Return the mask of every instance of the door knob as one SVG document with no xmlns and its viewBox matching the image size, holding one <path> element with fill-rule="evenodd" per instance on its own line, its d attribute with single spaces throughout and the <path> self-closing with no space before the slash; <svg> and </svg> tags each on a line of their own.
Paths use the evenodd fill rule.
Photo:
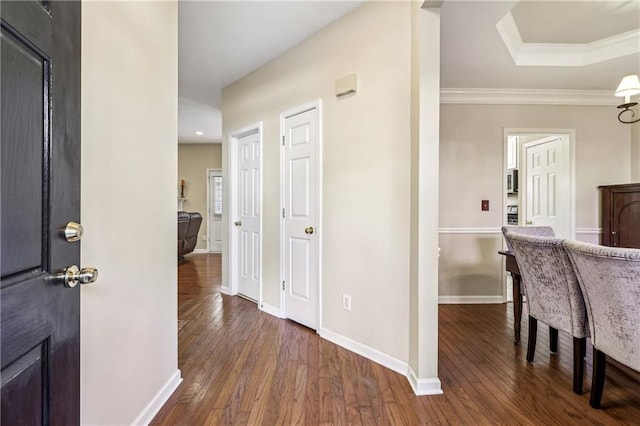
<svg viewBox="0 0 640 426">
<path fill-rule="evenodd" d="M 314 233 L 314 228 L 312 227 L 308 227 L 306 228 L 305 229 L 305 233 L 310 235 Z"/>
<path fill-rule="evenodd" d="M 78 241 L 82 238 L 83 234 L 83 228 L 81 224 L 71 221 L 66 224 L 65 229 L 61 232 L 62 233 L 67 242 L 74 242 Z"/>
<path fill-rule="evenodd" d="M 526 220 L 525 225 L 533 225 L 533 222 L 531 221 L 527 221 Z"/>
<path fill-rule="evenodd" d="M 236 221 L 234 224 L 234 225 L 239 227 L 240 225 L 241 227 L 242 223 L 241 221 Z"/>
<path fill-rule="evenodd" d="M 98 277 L 98 271 L 96 268 L 88 267 L 80 269 L 75 265 L 71 265 L 60 272 L 53 275 L 53 279 L 64 282 L 63 283 L 66 287 L 71 288 L 75 287 L 78 283 L 83 284 L 87 284 L 95 282 Z"/>
</svg>

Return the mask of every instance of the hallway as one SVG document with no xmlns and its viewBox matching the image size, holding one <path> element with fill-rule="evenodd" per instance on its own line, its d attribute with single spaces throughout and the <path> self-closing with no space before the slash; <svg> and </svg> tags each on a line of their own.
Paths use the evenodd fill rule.
<svg viewBox="0 0 640 426">
<path fill-rule="evenodd" d="M 219 291 L 221 276 L 220 254 L 190 254 L 178 267 L 179 366 L 184 381 L 154 419 L 152 425 L 282 424 L 331 425 L 499 424 L 637 424 L 640 417 L 640 375 L 609 362 L 602 410 L 591 409 L 588 404 L 591 374 L 591 349 L 589 345 L 584 395 L 572 394 L 571 348 L 570 338 L 560 333 L 558 355 L 548 355 L 548 329 L 540 325 L 535 363 L 530 365 L 525 362 L 526 339 L 518 346 L 513 346 L 511 305 L 440 305 L 439 310 L 439 369 L 444 395 L 415 397 L 405 377 L 320 338 L 307 328 L 260 312 L 253 303 L 241 298 L 222 295 Z M 526 337 L 526 311 L 522 330 Z"/>
</svg>

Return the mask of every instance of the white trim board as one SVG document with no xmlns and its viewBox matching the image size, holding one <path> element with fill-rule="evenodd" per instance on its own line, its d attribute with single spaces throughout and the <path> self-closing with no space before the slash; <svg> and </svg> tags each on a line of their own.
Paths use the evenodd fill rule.
<svg viewBox="0 0 640 426">
<path fill-rule="evenodd" d="M 613 91 L 603 90 L 552 90 L 530 89 L 501 89 L 479 88 L 442 88 L 440 92 L 440 104 L 499 104 L 522 105 L 563 105 L 586 106 L 617 106 L 621 101 L 613 95 Z"/>
<path fill-rule="evenodd" d="M 148 425 L 163 406 L 168 400 L 183 380 L 181 376 L 181 372 L 178 368 L 165 384 L 152 399 L 131 424 L 137 426 L 142 425 Z"/>
<path fill-rule="evenodd" d="M 502 295 L 493 295 L 489 296 L 438 296 L 438 304 L 500 304 L 504 303 L 504 299 Z"/>
<path fill-rule="evenodd" d="M 428 378 L 418 379 L 416 375 L 408 364 L 396 358 L 346 337 L 325 328 L 320 328 L 319 333 L 320 337 L 359 355 L 371 361 L 375 362 L 400 374 L 406 376 L 413 390 L 416 395 L 429 395 L 442 394 L 441 383 L 438 378 Z"/>
<path fill-rule="evenodd" d="M 591 235 L 598 235 L 603 233 L 603 228 L 576 228 L 575 232 L 576 234 Z"/>
<path fill-rule="evenodd" d="M 204 248 L 197 248 L 193 250 L 193 253 L 198 254 L 207 254 L 209 253 L 208 249 Z"/>
<path fill-rule="evenodd" d="M 443 394 L 441 386 L 441 381 L 437 378 L 418 379 L 413 369 L 409 367 L 407 375 L 408 380 L 415 394 L 419 396 L 426 395 L 432 395 Z"/>
<path fill-rule="evenodd" d="M 640 29 L 635 29 L 630 31 L 594 41 L 590 43 L 576 43 L 572 44 L 562 43 L 527 43 L 523 41 L 516 23 L 509 11 L 495 26 L 509 52 L 516 66 L 528 66 L 581 67 L 613 59 L 640 52 Z"/>
<path fill-rule="evenodd" d="M 284 318 L 282 315 L 281 309 L 265 303 L 259 303 L 259 309 L 264 312 L 278 318 Z"/>
<path fill-rule="evenodd" d="M 455 227 L 449 228 L 439 228 L 439 234 L 501 234 L 501 228 L 488 227 L 484 228 L 477 228 Z"/>
<path fill-rule="evenodd" d="M 403 375 L 406 375 L 408 370 L 408 364 L 396 358 L 370 347 L 334 332 L 325 328 L 321 328 L 318 333 L 320 337 L 329 341 L 348 350 L 364 357 L 396 372 Z"/>
</svg>

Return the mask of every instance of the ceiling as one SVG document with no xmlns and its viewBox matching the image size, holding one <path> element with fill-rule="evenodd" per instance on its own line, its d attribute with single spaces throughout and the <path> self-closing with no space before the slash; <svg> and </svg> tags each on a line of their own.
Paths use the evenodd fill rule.
<svg viewBox="0 0 640 426">
<path fill-rule="evenodd" d="M 364 0 L 352 1 L 182 1 L 179 4 L 179 111 L 178 134 L 180 142 L 221 142 L 221 107 L 221 89 L 270 61 L 361 4 Z M 195 131 L 202 131 L 204 135 L 196 135 Z"/>
<path fill-rule="evenodd" d="M 640 1 L 559 1 L 529 0 L 517 1 L 445 0 L 441 10 L 441 84 L 443 88 L 614 90 L 622 76 L 640 71 Z M 361 5 L 364 1 L 317 1 L 307 0 L 276 2 L 272 1 L 181 1 L 179 5 L 179 143 L 213 143 L 221 141 L 221 89 L 255 70 L 353 9 Z M 556 61 L 561 57 L 565 58 L 577 52 L 575 60 L 564 63 Z M 626 33 L 626 44 L 611 45 Z M 581 67 L 581 55 L 588 57 Z M 597 51 L 595 55 L 589 53 L 589 48 Z"/>
</svg>

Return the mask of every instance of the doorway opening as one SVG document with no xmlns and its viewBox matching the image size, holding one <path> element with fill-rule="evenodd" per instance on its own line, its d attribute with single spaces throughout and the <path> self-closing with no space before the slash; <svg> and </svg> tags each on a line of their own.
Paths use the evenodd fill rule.
<svg viewBox="0 0 640 426">
<path fill-rule="evenodd" d="M 552 226 L 557 237 L 566 238 L 575 238 L 575 129 L 516 129 L 504 128 L 503 133 L 504 144 L 503 167 L 503 225 L 536 226 Z M 503 276 L 503 300 L 512 301 L 511 276 L 505 272 Z"/>
</svg>

